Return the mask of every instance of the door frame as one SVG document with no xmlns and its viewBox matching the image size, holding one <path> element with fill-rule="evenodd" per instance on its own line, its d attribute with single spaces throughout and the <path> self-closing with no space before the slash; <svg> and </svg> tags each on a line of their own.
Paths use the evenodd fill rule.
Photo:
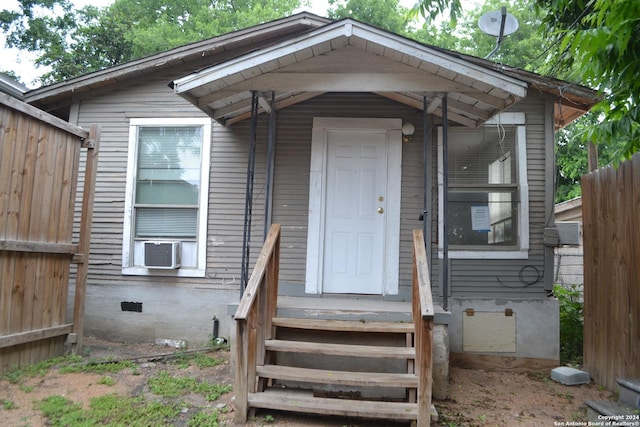
<svg viewBox="0 0 640 427">
<path fill-rule="evenodd" d="M 322 294 L 325 218 L 326 199 L 328 131 L 337 129 L 347 130 L 385 130 L 386 134 L 387 181 L 384 243 L 385 241 L 382 291 L 383 295 L 398 295 L 401 192 L 402 134 L 401 136 L 402 118 L 349 118 L 315 117 L 313 123 L 311 150 L 308 224 L 305 292 L 309 294 Z"/>
</svg>

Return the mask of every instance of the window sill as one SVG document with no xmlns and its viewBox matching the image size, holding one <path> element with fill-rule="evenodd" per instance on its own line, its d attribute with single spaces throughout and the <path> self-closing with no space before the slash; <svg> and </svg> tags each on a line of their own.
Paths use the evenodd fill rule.
<svg viewBox="0 0 640 427">
<path fill-rule="evenodd" d="M 161 269 L 150 269 L 142 267 L 122 267 L 122 275 L 142 276 L 159 277 L 205 277 L 205 269 L 189 268 L 169 269 L 165 270 Z"/>
<path fill-rule="evenodd" d="M 529 259 L 528 249 L 522 249 L 520 250 L 497 251 L 467 250 L 469 251 L 457 250 L 449 250 L 448 255 L 448 259 Z M 438 249 L 438 258 L 443 259 L 444 255 L 442 249 Z"/>
</svg>

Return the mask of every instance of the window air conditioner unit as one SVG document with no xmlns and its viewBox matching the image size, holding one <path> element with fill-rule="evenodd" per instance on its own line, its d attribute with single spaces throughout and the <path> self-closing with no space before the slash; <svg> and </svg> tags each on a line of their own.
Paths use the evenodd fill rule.
<svg viewBox="0 0 640 427">
<path fill-rule="evenodd" d="M 144 265 L 146 268 L 157 269 L 177 269 L 181 267 L 181 242 L 153 241 L 146 241 L 144 244 Z"/>
</svg>

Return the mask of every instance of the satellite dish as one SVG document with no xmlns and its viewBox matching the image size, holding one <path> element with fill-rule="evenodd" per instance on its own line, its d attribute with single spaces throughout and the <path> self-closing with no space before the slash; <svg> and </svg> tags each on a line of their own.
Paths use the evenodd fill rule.
<svg viewBox="0 0 640 427">
<path fill-rule="evenodd" d="M 506 12 L 506 7 L 501 11 L 491 11 L 486 13 L 479 18 L 478 25 L 481 30 L 487 34 L 496 37 L 507 36 L 516 32 L 519 26 L 517 18 L 513 15 Z M 501 28 L 503 16 L 504 11 L 505 20 L 503 29 L 501 35 Z"/>
<path fill-rule="evenodd" d="M 506 7 L 503 6 L 500 11 L 494 11 L 488 12 L 481 16 L 478 21 L 478 25 L 481 30 L 487 34 L 498 38 L 495 48 L 484 58 L 486 59 L 490 58 L 499 48 L 502 41 L 503 37 L 512 34 L 518 30 L 519 25 L 516 17 L 506 11 Z"/>
</svg>

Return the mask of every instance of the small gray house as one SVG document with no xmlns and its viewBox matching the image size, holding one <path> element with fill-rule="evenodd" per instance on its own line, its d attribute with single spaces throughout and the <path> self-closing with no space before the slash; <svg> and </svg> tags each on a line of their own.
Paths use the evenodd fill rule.
<svg viewBox="0 0 640 427">
<path fill-rule="evenodd" d="M 219 335 L 232 336 L 234 312 L 270 225 L 281 224 L 279 287 L 282 305 L 312 315 L 320 307 L 344 312 L 359 307 L 394 307 L 411 302 L 412 229 L 424 229 L 437 323 L 443 324 L 452 363 L 469 366 L 535 367 L 555 365 L 559 358 L 558 301 L 551 296 L 554 268 L 554 132 L 589 110 L 598 98 L 593 90 L 481 59 L 429 46 L 351 19 L 333 21 L 306 12 L 181 47 L 25 93 L 25 101 L 80 126 L 99 123 L 102 130 L 94 214 L 86 312 L 86 334 L 126 341 L 162 338 L 207 342 L 217 322 Z"/>
</svg>

